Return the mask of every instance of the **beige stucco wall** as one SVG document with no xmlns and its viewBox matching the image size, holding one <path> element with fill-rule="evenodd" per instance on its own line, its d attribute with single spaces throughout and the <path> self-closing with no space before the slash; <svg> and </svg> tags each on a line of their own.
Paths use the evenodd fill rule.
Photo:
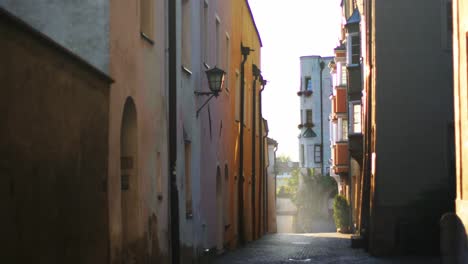
<svg viewBox="0 0 468 264">
<path fill-rule="evenodd" d="M 111 263 L 120 263 L 122 254 L 122 238 L 120 172 L 120 136 L 125 101 L 130 98 L 134 103 L 136 108 L 137 136 L 135 167 L 137 167 L 137 188 L 139 193 L 137 201 L 134 205 L 137 209 L 136 224 L 131 227 L 136 246 L 136 255 L 148 260 L 168 261 L 168 204 L 169 198 L 167 190 L 167 130 L 165 62 L 165 5 L 163 0 L 154 1 L 154 45 L 140 36 L 140 11 L 139 6 L 136 2 L 116 1 L 111 2 L 110 11 L 110 73 L 115 81 L 111 89 L 109 133 L 109 202 L 111 257 Z"/>
</svg>

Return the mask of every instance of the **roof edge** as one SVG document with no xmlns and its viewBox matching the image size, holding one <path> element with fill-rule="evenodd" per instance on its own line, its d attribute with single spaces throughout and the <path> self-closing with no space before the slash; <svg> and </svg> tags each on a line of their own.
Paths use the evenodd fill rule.
<svg viewBox="0 0 468 264">
<path fill-rule="evenodd" d="M 43 33 L 39 31 L 29 24 L 23 20 L 2 7 L 0 7 L 0 19 L 4 19 L 14 24 L 22 30 L 30 34 L 34 37 L 40 40 L 45 42 L 55 49 L 76 61 L 83 66 L 95 73 L 109 83 L 113 83 L 114 81 L 109 75 L 88 62 L 83 58 Z"/>
<path fill-rule="evenodd" d="M 253 23 L 253 25 L 255 29 L 259 40 L 260 46 L 261 47 L 263 47 L 263 45 L 261 37 L 257 26 L 249 3 L 248 0 L 245 0 L 245 2 L 247 6 L 249 12 Z"/>
</svg>

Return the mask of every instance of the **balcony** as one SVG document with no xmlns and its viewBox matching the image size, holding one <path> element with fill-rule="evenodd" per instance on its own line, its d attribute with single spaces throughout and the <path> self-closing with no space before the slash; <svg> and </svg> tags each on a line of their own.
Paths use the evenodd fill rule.
<svg viewBox="0 0 468 264">
<path fill-rule="evenodd" d="M 346 114 L 347 112 L 347 99 L 346 97 L 347 95 L 345 87 L 339 86 L 335 88 L 336 94 L 332 97 L 331 101 L 332 107 L 332 120 L 336 120 L 338 114 Z"/>
<path fill-rule="evenodd" d="M 315 126 L 313 123 L 303 123 L 305 124 L 300 124 L 298 125 L 298 129 L 307 128 L 311 128 Z"/>
<path fill-rule="evenodd" d="M 351 101 L 356 100 L 360 100 L 362 95 L 362 72 L 360 64 L 355 66 L 349 66 L 347 67 L 348 71 L 348 92 L 349 100 Z"/>
<path fill-rule="evenodd" d="M 349 164 L 349 158 L 348 143 L 346 142 L 337 142 L 333 147 L 333 170 L 335 174 L 341 174 L 346 173 L 348 172 Z"/>
<path fill-rule="evenodd" d="M 298 91 L 297 94 L 299 96 L 304 96 L 308 97 L 312 95 L 312 91 L 310 90 L 300 90 L 302 91 Z"/>
<path fill-rule="evenodd" d="M 355 134 L 350 134 L 348 135 L 349 149 L 350 154 L 352 158 L 354 158 L 362 167 L 363 155 L 363 136 L 360 132 Z"/>
</svg>

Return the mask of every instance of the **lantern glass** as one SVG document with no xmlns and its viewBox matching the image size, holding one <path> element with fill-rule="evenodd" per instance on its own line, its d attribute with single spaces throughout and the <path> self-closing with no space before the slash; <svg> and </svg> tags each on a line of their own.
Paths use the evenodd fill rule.
<svg viewBox="0 0 468 264">
<path fill-rule="evenodd" d="M 224 82 L 225 72 L 222 70 L 216 67 L 206 71 L 207 77 L 209 83 L 209 87 L 212 92 L 216 94 L 220 92 L 222 88 Z"/>
</svg>

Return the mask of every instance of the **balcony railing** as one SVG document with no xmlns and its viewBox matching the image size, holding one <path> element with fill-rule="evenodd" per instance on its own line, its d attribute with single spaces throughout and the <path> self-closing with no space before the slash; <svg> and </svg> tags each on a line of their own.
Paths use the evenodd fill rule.
<svg viewBox="0 0 468 264">
<path fill-rule="evenodd" d="M 313 92 L 310 90 L 300 90 L 302 91 L 298 91 L 297 94 L 299 96 L 304 96 L 308 97 L 312 95 Z"/>
<path fill-rule="evenodd" d="M 304 124 L 299 124 L 298 127 L 299 129 L 306 128 L 311 128 L 315 126 L 313 123 L 302 123 Z"/>
<path fill-rule="evenodd" d="M 334 145 L 333 146 L 332 150 L 333 156 L 333 172 L 336 174 L 340 174 L 347 173 L 349 169 L 349 158 L 348 143 L 344 142 L 338 142 Z"/>
</svg>

